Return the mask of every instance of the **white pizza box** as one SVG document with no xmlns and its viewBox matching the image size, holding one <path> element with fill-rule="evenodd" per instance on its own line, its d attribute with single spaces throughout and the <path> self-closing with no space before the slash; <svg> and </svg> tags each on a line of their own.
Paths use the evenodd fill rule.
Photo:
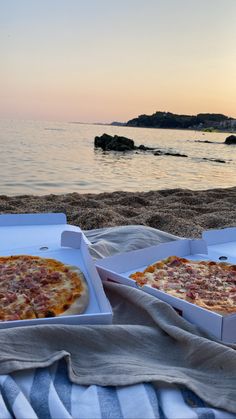
<svg viewBox="0 0 236 419">
<path fill-rule="evenodd" d="M 130 279 L 129 275 L 137 271 L 143 271 L 149 265 L 157 261 L 172 255 L 183 257 L 193 260 L 210 260 L 207 250 L 207 246 L 205 240 L 198 240 L 183 239 L 166 243 L 142 249 L 120 254 L 96 261 L 96 266 L 100 276 L 103 281 L 109 280 L 134 287 L 139 288 L 134 280 Z M 205 309 L 186 301 L 145 285 L 141 288 L 143 291 L 155 296 L 169 304 L 181 315 L 190 322 L 199 326 L 204 330 L 221 340 L 227 342 L 236 342 L 236 314 L 224 316 L 209 310 Z"/>
<path fill-rule="evenodd" d="M 87 243 L 85 242 L 83 232 L 67 230 L 60 233 L 60 243 L 53 241 L 50 236 L 49 242 L 45 240 L 46 234 L 44 237 L 43 246 L 35 240 L 36 244 L 32 245 L 31 241 L 29 240 L 30 245 L 28 247 L 24 238 L 23 241 L 23 247 L 20 246 L 22 240 L 18 237 L 18 248 L 16 240 L 14 248 L 3 249 L 1 244 L 0 256 L 17 255 L 24 254 L 56 259 L 66 264 L 79 267 L 86 279 L 89 291 L 89 303 L 84 313 L 73 315 L 48 318 L 0 322 L 0 328 L 6 328 L 19 326 L 51 324 L 64 324 L 68 325 L 89 324 L 108 324 L 112 323 L 112 310 L 109 302 L 104 292 L 101 280 L 98 274 L 92 258 L 89 252 Z M 21 233 L 24 237 L 24 230 L 22 227 Z M 25 234 L 27 235 L 27 228 Z"/>
<path fill-rule="evenodd" d="M 82 232 L 79 227 L 67 224 L 66 214 L 61 213 L 37 213 L 33 214 L 4 214 L 0 215 L 0 251 L 7 249 L 19 247 L 23 248 L 25 246 L 37 245 L 44 247 L 52 243 L 60 244 L 61 234 L 63 230 L 77 231 Z M 91 244 L 83 233 L 82 233 L 86 243 Z"/>
<path fill-rule="evenodd" d="M 236 264 L 236 227 L 230 227 L 232 228 L 227 228 L 215 230 L 207 230 L 202 233 L 202 238 L 206 241 L 209 255 L 213 260 L 220 261 L 224 261 L 230 263 Z"/>
</svg>

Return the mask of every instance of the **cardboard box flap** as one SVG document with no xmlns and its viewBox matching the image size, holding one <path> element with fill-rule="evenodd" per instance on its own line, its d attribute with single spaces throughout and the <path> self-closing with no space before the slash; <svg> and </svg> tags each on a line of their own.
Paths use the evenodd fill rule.
<svg viewBox="0 0 236 419">
<path fill-rule="evenodd" d="M 232 242 L 236 242 L 236 227 L 231 227 L 233 228 L 229 228 L 210 230 L 205 231 L 202 233 L 202 237 L 206 242 L 208 247 L 209 246 L 223 243 Z"/>
<path fill-rule="evenodd" d="M 61 237 L 61 246 L 74 248 L 77 249 L 81 247 L 81 240 L 82 234 L 78 232 L 75 232 L 66 230 L 62 232 Z"/>
<path fill-rule="evenodd" d="M 87 244 L 91 244 L 79 227 L 67 224 L 66 214 L 60 213 L 38 213 L 36 214 L 8 214 L 0 215 L 0 252 L 8 250 L 14 250 L 18 248 L 25 249 L 29 247 L 38 245 L 38 247 L 51 247 L 52 245 L 56 245 L 60 246 L 61 236 L 62 231 L 66 230 L 82 232 L 83 238 Z"/>
<path fill-rule="evenodd" d="M 129 271 L 133 269 L 144 267 L 155 262 L 157 260 L 164 259 L 170 255 L 174 255 L 182 257 L 185 257 L 186 255 L 191 256 L 194 258 L 196 253 L 207 255 L 207 248 L 206 244 L 204 240 L 198 240 L 183 239 L 175 241 L 169 242 L 142 249 L 140 249 L 125 253 L 122 253 L 112 256 L 96 261 L 96 267 L 104 267 L 118 273 Z"/>
<path fill-rule="evenodd" d="M 221 336 L 221 339 L 225 342 L 230 342 L 228 343 L 236 342 L 236 313 L 234 314 L 223 317 L 222 338 Z"/>
<path fill-rule="evenodd" d="M 3 226 L 5 227 L 10 226 L 18 226 L 41 225 L 45 225 L 66 224 L 67 222 L 66 215 L 62 213 L 37 213 L 33 214 L 4 214 L 0 215 L 0 227 Z"/>
<path fill-rule="evenodd" d="M 236 264 L 236 226 L 231 228 L 227 228 L 216 230 L 211 230 L 203 232 L 202 235 L 203 239 L 206 241 L 209 255 L 213 260 L 218 261 L 223 261 L 231 263 Z"/>
<path fill-rule="evenodd" d="M 194 255 L 195 254 L 206 254 L 208 253 L 207 242 L 206 244 L 205 240 L 199 239 L 195 239 L 197 240 L 189 240 L 190 252 L 190 254 Z"/>
</svg>

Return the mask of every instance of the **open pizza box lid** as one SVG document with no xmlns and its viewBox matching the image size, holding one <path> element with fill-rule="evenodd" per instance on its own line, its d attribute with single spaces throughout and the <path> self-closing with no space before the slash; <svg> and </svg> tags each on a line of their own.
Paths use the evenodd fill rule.
<svg viewBox="0 0 236 419">
<path fill-rule="evenodd" d="M 37 213 L 33 214 L 4 214 L 0 215 L 0 251 L 7 249 L 11 249 L 18 248 L 20 243 L 22 248 L 24 246 L 38 245 L 42 247 L 51 244 L 51 243 L 60 245 L 61 233 L 65 230 L 82 232 L 84 241 L 88 244 L 91 244 L 79 227 L 67 224 L 66 214 L 61 213 Z"/>
<path fill-rule="evenodd" d="M 203 240 L 195 240 L 184 239 L 166 243 L 142 249 L 120 254 L 96 261 L 96 266 L 98 270 L 99 274 L 103 281 L 112 281 L 138 288 L 137 283 L 128 276 L 137 271 L 143 271 L 148 265 L 172 255 L 183 257 L 192 260 L 211 260 L 207 252 L 207 243 Z M 181 315 L 187 320 L 203 329 L 220 340 L 227 342 L 236 342 L 236 314 L 224 316 L 209 310 L 205 309 L 186 301 L 145 285 L 140 289 L 150 294 L 169 304 Z"/>
<path fill-rule="evenodd" d="M 112 309 L 103 289 L 102 283 L 88 249 L 88 242 L 79 227 L 71 226 L 66 223 L 66 218 L 64 214 L 21 214 L 17 215 L 0 215 L 0 256 L 17 255 L 24 254 L 56 259 L 66 264 L 76 266 L 82 271 L 86 279 L 89 290 L 89 303 L 84 313 L 75 315 L 64 316 L 48 318 L 12 321 L 4 321 L 0 322 L 0 328 L 4 328 L 40 324 L 110 324 L 112 321 Z"/>
<path fill-rule="evenodd" d="M 231 228 L 227 228 L 215 230 L 210 230 L 202 232 L 202 237 L 207 244 L 208 254 L 210 258 L 216 261 L 223 261 L 231 263 L 236 265 L 236 226 Z"/>
</svg>

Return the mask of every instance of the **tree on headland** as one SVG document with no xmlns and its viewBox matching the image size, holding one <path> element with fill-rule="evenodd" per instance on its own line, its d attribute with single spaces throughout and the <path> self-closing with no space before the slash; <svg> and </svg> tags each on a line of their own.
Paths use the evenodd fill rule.
<svg viewBox="0 0 236 419">
<path fill-rule="evenodd" d="M 209 128 L 219 130 L 229 130 L 236 126 L 236 120 L 232 118 L 226 116 L 222 114 L 200 113 L 195 116 L 191 115 L 181 115 L 175 114 L 168 112 L 164 112 L 158 111 L 151 115 L 142 114 L 136 118 L 129 120 L 126 125 L 136 127 L 161 128 L 186 129 L 205 129 Z"/>
</svg>

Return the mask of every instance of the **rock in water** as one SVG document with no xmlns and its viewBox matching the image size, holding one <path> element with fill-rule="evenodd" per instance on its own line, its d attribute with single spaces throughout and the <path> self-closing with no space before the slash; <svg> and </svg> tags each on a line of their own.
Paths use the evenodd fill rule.
<svg viewBox="0 0 236 419">
<path fill-rule="evenodd" d="M 134 141 L 128 138 L 120 136 L 114 135 L 116 136 L 112 136 L 104 133 L 102 136 L 96 136 L 94 142 L 94 146 L 97 148 L 101 148 L 105 151 L 109 150 L 118 151 L 131 151 L 135 149 L 134 142 Z"/>
<path fill-rule="evenodd" d="M 236 135 L 231 135 L 225 139 L 225 144 L 231 145 L 234 144 L 236 145 Z"/>
</svg>

